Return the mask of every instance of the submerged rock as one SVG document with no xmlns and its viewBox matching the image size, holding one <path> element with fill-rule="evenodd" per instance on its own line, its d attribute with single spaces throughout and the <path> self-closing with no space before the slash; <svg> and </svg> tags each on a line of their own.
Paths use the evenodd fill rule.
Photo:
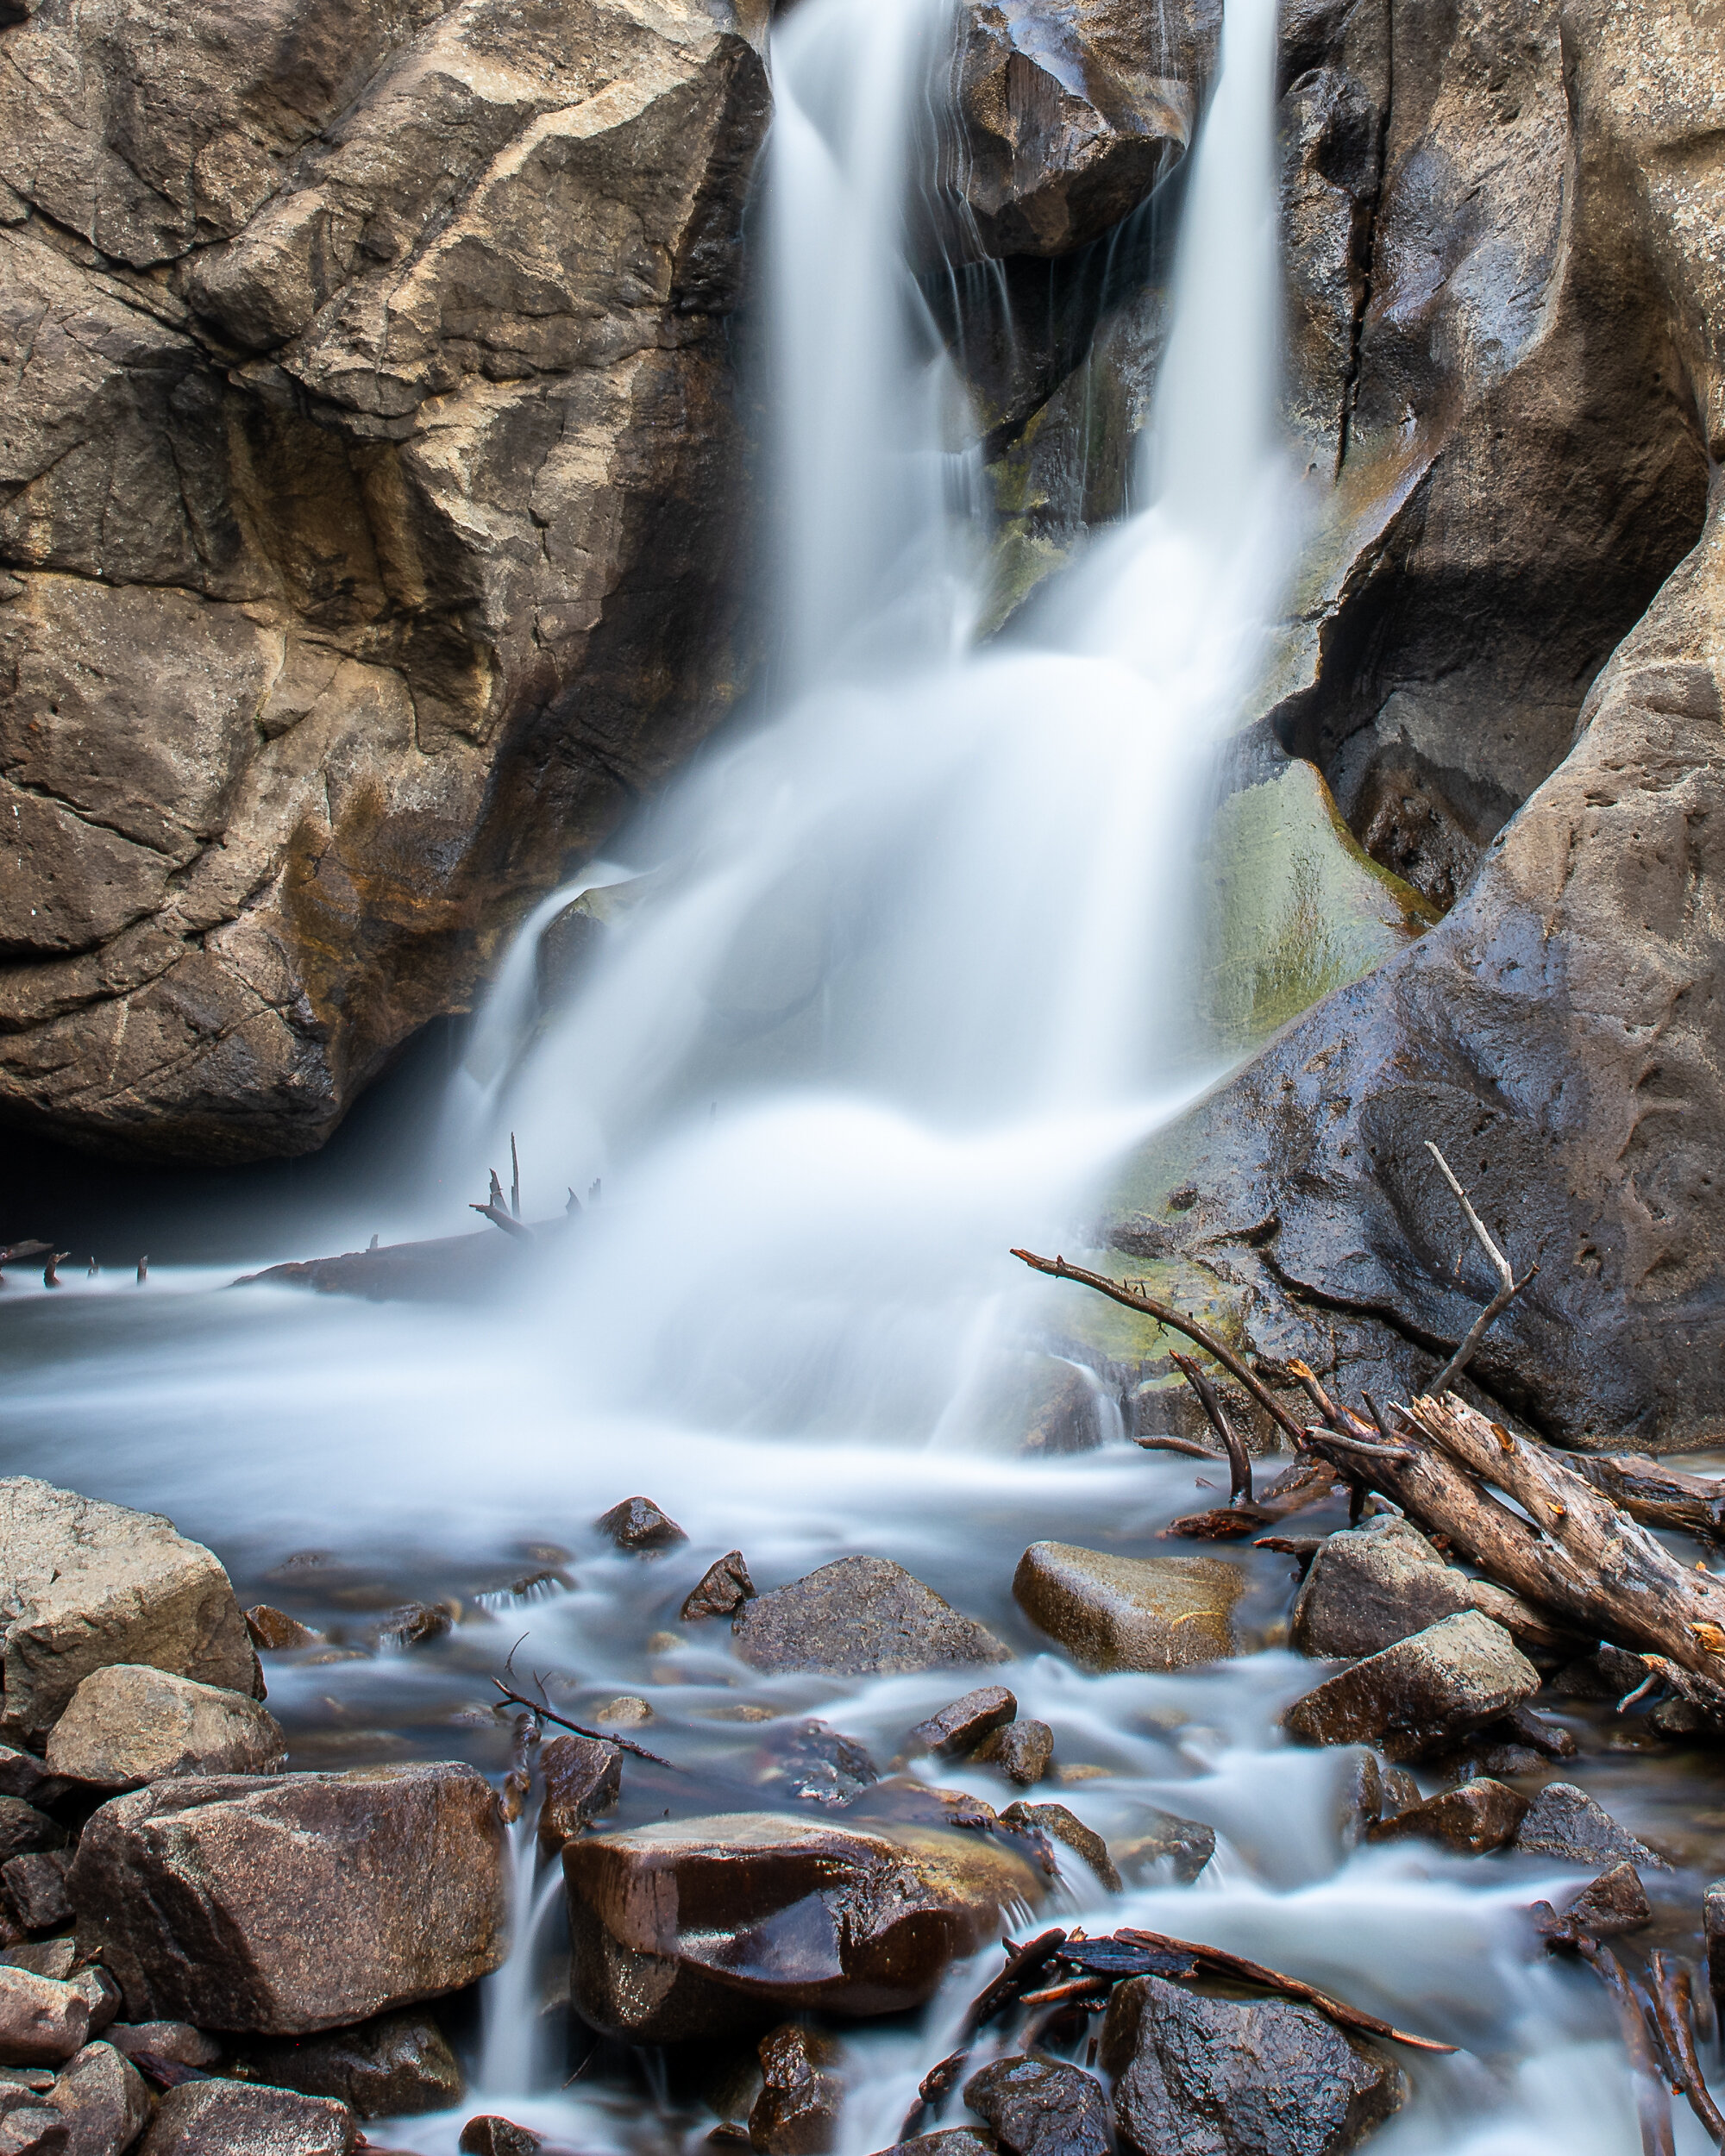
<svg viewBox="0 0 1725 2156">
<path fill-rule="evenodd" d="M 1008 1689 L 991 1685 L 969 1691 L 909 1730 L 905 1746 L 911 1757 L 927 1752 L 944 1758 L 963 1758 L 990 1734 L 1017 1716 L 1017 1699 Z"/>
<path fill-rule="evenodd" d="M 1501 1626 L 1471 1610 L 1449 1618 L 1355 1664 L 1297 1700 L 1283 1714 L 1283 1725 L 1301 1741 L 1320 1745 L 1374 1743 L 1392 1759 L 1406 1760 L 1489 1721 L 1538 1691 L 1540 1677 Z"/>
<path fill-rule="evenodd" d="M 540 2135 L 501 2115 L 487 2114 L 476 2116 L 464 2124 L 457 2147 L 463 2156 L 536 2156 L 543 2145 Z"/>
<path fill-rule="evenodd" d="M 1121 2144 L 1133 2156 L 1340 2156 L 1400 2103 L 1403 2088 L 1398 2071 L 1366 2044 L 1343 2033 L 1314 2009 L 1278 2000 L 1241 2002 L 1206 1997 L 1160 1977 L 1132 1977 L 1115 1989 L 1103 2026 L 1100 2057 L 1113 2080 L 1114 2117 Z"/>
<path fill-rule="evenodd" d="M 680 1620 L 688 1623 L 732 1614 L 743 1601 L 754 1598 L 756 1592 L 741 1551 L 731 1551 L 712 1564 L 680 1608 Z"/>
<path fill-rule="evenodd" d="M 505 1831 L 491 1786 L 470 1766 L 449 1764 L 270 1777 L 210 1777 L 164 1782 L 103 1805 L 86 1826 L 70 1879 L 81 1951 L 101 1960 L 121 1984 L 129 2019 L 179 2018 L 207 2029 L 290 2034 L 338 2027 L 465 1986 L 499 1965 L 505 1952 Z"/>
<path fill-rule="evenodd" d="M 1110 2156 L 1111 2141 L 1106 2096 L 1095 2077 L 1074 2065 L 1049 2059 L 1019 2055 L 1000 2059 L 972 2077 L 963 2088 L 964 2102 L 992 2128 L 1000 2147 L 1014 2156 Z"/>
<path fill-rule="evenodd" d="M 566 1846 L 563 1858 L 572 1928 L 575 2008 L 593 2028 L 630 2041 L 650 2043 L 741 2031 L 806 2009 L 862 2017 L 906 2010 L 926 2002 L 951 1958 L 971 1952 L 996 1934 L 1002 1910 L 1039 1902 L 1044 1882 L 1021 1854 L 982 1834 L 881 1822 L 866 1827 L 764 1813 L 668 1822 L 580 1839 Z"/>
<path fill-rule="evenodd" d="M 1032 1786 L 1046 1776 L 1053 1758 L 1054 1739 L 1051 1726 L 1038 1720 L 1015 1720 L 996 1729 L 982 1739 L 971 1756 L 975 1763 L 994 1765 L 1011 1780 L 1023 1786 Z"/>
<path fill-rule="evenodd" d="M 591 1818 L 615 1804 L 621 1789 L 622 1754 L 615 1745 L 568 1732 L 543 1741 L 536 1755 L 544 1789 L 537 1830 L 541 1848 L 549 1855 L 556 1853 L 566 1841 L 573 1839 Z"/>
<path fill-rule="evenodd" d="M 465 2094 L 465 2082 L 458 2061 L 434 2018 L 412 2009 L 385 2015 L 356 2026 L 316 2035 L 242 2045 L 236 2053 L 254 2080 L 346 2103 L 361 2120 L 411 2115 L 454 2107 Z"/>
<path fill-rule="evenodd" d="M 204 1774 L 260 1774 L 279 1770 L 285 1758 L 285 1740 L 279 1726 L 263 1706 L 248 1696 L 140 1665 L 115 1664 L 85 1677 L 48 1738 L 47 1758 L 52 1771 L 78 1783 L 113 1790 L 133 1788 L 170 1777 Z"/>
<path fill-rule="evenodd" d="M 649 1499 L 638 1495 L 622 1501 L 601 1515 L 594 1524 L 598 1531 L 610 1539 L 620 1550 L 637 1553 L 653 1553 L 689 1539 L 684 1530 Z"/>
<path fill-rule="evenodd" d="M 785 2024 L 763 2036 L 757 2049 L 764 2080 L 747 2121 L 750 2144 L 764 2156 L 822 2156 L 835 2145 L 844 2096 L 844 2080 L 833 2071 L 838 2054 L 837 2044 L 797 2024 Z"/>
<path fill-rule="evenodd" d="M 1527 1800 L 1499 1781 L 1479 1776 L 1408 1807 L 1372 1827 L 1369 1839 L 1376 1841 L 1414 1838 L 1439 1841 L 1459 1852 L 1477 1855 L 1504 1847 L 1513 1839 L 1527 1806 Z"/>
<path fill-rule="evenodd" d="M 78 2052 L 61 2071 L 48 2099 L 67 2125 L 66 2156 L 122 2156 L 141 2134 L 151 2114 L 151 2096 L 142 2077 L 111 2044 L 94 2041 Z"/>
<path fill-rule="evenodd" d="M 1031 1803 L 1019 1800 L 1006 1808 L 1000 1816 L 1004 1826 L 1037 1830 L 1063 1845 L 1084 1862 L 1109 1892 L 1121 1892 L 1123 1883 L 1103 1838 L 1076 1817 L 1066 1806 L 1055 1802 Z"/>
<path fill-rule="evenodd" d="M 1191 1883 L 1214 1856 L 1217 1833 L 1212 1826 L 1149 1807 L 1138 1832 L 1111 1845 L 1109 1852 L 1120 1875 L 1135 1884 L 1151 1884 L 1164 1865 L 1178 1883 Z"/>
<path fill-rule="evenodd" d="M 1131 1558 L 1053 1542 L 1032 1544 L 1020 1560 L 1013 1582 L 1013 1595 L 1032 1620 L 1088 1669 L 1168 1671 L 1224 1658 L 1236 1651 L 1232 1611 L 1245 1586 L 1239 1568 L 1209 1557 Z"/>
<path fill-rule="evenodd" d="M 140 2156 L 215 2156 L 243 2150 L 246 2156 L 350 2156 L 359 2137 L 352 2114 L 342 2104 L 285 2090 L 222 2079 L 204 2079 L 168 2089 L 158 2099 L 154 2117 L 141 2147 Z"/>
<path fill-rule="evenodd" d="M 733 1623 L 732 1645 L 740 1658 L 765 1671 L 812 1670 L 838 1675 L 896 1673 L 1010 1659 L 1010 1651 L 982 1625 L 954 1610 L 943 1598 L 895 1563 L 859 1554 L 833 1562 L 801 1579 L 760 1596 L 739 1609 Z"/>
<path fill-rule="evenodd" d="M 88 1499 L 30 1476 L 0 1479 L 0 1728 L 16 1739 L 41 1740 L 61 1716 L 84 1678 L 110 1664 L 142 1664 L 225 1689 L 256 1695 L 262 1690 L 257 1662 L 228 1576 L 210 1551 L 179 1535 L 166 1519 Z"/>
<path fill-rule="evenodd" d="M 1515 1846 L 1523 1852 L 1556 1858 L 1566 1862 L 1614 1865 L 1622 1862 L 1669 1871 L 1669 1863 L 1623 1827 L 1592 1797 L 1575 1784 L 1555 1781 L 1540 1790 L 1529 1804 L 1515 1836 Z"/>
<path fill-rule="evenodd" d="M 879 1780 L 878 1771 L 865 1747 L 815 1719 L 803 1722 L 772 1745 L 770 1781 L 791 1798 L 831 1805 L 844 1805 Z"/>
</svg>

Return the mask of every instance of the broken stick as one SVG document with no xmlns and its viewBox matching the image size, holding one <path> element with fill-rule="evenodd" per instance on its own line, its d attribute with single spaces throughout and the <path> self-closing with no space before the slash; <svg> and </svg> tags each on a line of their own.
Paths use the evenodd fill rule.
<svg viewBox="0 0 1725 2156">
<path fill-rule="evenodd" d="M 1428 1139 L 1426 1147 L 1458 1201 L 1474 1235 L 1498 1275 L 1499 1286 L 1430 1388 L 1439 1397 L 1450 1389 L 1469 1364 L 1486 1330 L 1502 1312 L 1521 1294 L 1540 1270 L 1536 1263 L 1518 1283 L 1509 1261 L 1490 1236 L 1439 1147 Z"/>
</svg>

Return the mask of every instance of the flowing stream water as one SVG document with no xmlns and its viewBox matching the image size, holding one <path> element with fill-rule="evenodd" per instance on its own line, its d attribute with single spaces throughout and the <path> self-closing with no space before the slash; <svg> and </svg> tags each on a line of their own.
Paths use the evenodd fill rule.
<svg viewBox="0 0 1725 2156">
<path fill-rule="evenodd" d="M 1411 2100 L 1375 2143 L 1388 2156 L 1615 2153 L 1636 2145 L 1628 2080 L 1597 1987 L 1533 1952 L 1522 1910 L 1575 1877 L 1524 1859 L 1462 1860 L 1414 1844 L 1349 1849 L 1339 1822 L 1349 1758 L 1286 1745 L 1276 1717 L 1315 1672 L 1283 1647 L 1289 1564 L 1247 1549 L 1242 1631 L 1261 1651 L 1181 1676 L 1082 1675 L 1037 1637 L 1010 1598 L 1016 1558 L 1032 1539 L 1157 1555 L 1156 1530 L 1195 1501 L 1194 1468 L 1128 1447 L 1099 1398 L 1102 1445 L 1080 1457 L 1030 1459 L 1001 1447 L 983 1409 L 991 1371 L 1057 1307 L 1006 1255 L 1013 1244 L 1076 1246 L 1120 1156 L 1207 1076 L 1189 1024 L 1192 871 L 1217 754 L 1248 699 L 1298 537 L 1273 422 L 1276 373 L 1272 0 L 1229 0 L 1221 66 L 1187 186 L 1165 353 L 1130 517 L 1090 547 L 1017 633 L 982 644 L 982 479 L 962 390 L 909 268 L 952 28 L 942 0 L 801 0 L 776 28 L 768 216 L 781 660 L 770 709 L 699 762 L 652 824 L 649 858 L 587 874 L 609 927 L 567 1002 L 546 1019 L 533 997 L 534 941 L 574 890 L 538 909 L 496 986 L 439 1130 L 447 1233 L 517 1134 L 530 1218 L 600 1188 L 506 1308 L 464 1313 L 225 1288 L 231 1268 L 6 1295 L 8 1466 L 169 1514 L 217 1547 L 242 1588 L 328 1630 L 334 1651 L 272 1662 L 271 1695 L 300 1767 L 462 1755 L 499 1774 L 507 1758 L 488 1683 L 508 1655 L 579 1719 L 623 1693 L 650 1703 L 648 1741 L 681 1772 L 630 1762 L 617 1824 L 758 1804 L 776 1736 L 812 1714 L 890 1758 L 907 1727 L 963 1688 L 947 1677 L 762 1677 L 730 1656 L 722 1626 L 680 1626 L 677 1606 L 707 1563 L 740 1545 L 763 1588 L 857 1549 L 896 1559 L 1008 1640 L 1019 1708 L 1057 1732 L 1056 1797 L 1112 1837 L 1155 1803 L 1216 1827 L 1217 1856 L 1193 1886 L 1142 1882 L 1113 1902 L 1076 1866 L 1065 1891 L 1095 1927 L 1127 1920 L 1245 1952 L 1462 2049 L 1407 2060 Z M 565 2013 L 562 1915 L 525 1822 L 515 1831 L 514 1950 L 469 2032 L 474 2090 L 459 2113 L 369 2127 L 373 2140 L 442 2156 L 473 2110 L 492 2107 L 585 2152 L 692 2148 L 739 2100 L 710 2061 L 590 2050 Z M 1635 1772 L 1634 1739 L 1578 1707 L 1579 1778 L 1678 1857 L 1669 1906 L 1692 1909 L 1713 1850 L 1704 1767 Z M 844 2156 L 886 2147 L 992 1954 L 952 1971 L 927 2015 L 847 2032 Z M 676 1514 L 691 1542 L 650 1564 L 612 1551 L 588 1523 L 637 1490 Z M 462 1620 L 436 1648 L 404 1655 L 361 1651 L 372 1614 L 412 1595 L 455 1597 Z M 1019 1792 L 985 1768 L 942 1776 L 999 1806 Z"/>
</svg>

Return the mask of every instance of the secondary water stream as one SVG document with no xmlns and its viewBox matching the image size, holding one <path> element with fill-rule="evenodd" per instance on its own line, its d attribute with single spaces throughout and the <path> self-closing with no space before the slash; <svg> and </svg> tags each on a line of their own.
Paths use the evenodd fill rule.
<svg viewBox="0 0 1725 2156">
<path fill-rule="evenodd" d="M 910 1725 L 962 1689 L 949 1677 L 763 1678 L 730 1656 L 722 1625 L 681 1626 L 677 1606 L 707 1563 L 740 1545 L 763 1588 L 855 1550 L 896 1559 L 1009 1642 L 1019 1708 L 1055 1729 L 1057 1798 L 1115 1838 L 1151 1802 L 1216 1827 L 1218 1854 L 1194 1886 L 1143 1880 L 1113 1902 L 1075 1866 L 1073 1908 L 1240 1949 L 1463 2049 L 1408 2061 L 1411 2101 L 1374 2144 L 1388 2156 L 1616 2156 L 1636 2133 L 1620 2049 L 1592 1980 L 1536 1956 L 1521 1911 L 1564 1879 L 1525 1860 L 1459 1860 L 1420 1846 L 1345 1848 L 1338 1809 L 1348 1761 L 1287 1746 L 1276 1717 L 1314 1672 L 1279 1645 L 1292 1581 L 1287 1559 L 1247 1550 L 1244 1629 L 1260 1651 L 1195 1674 L 1087 1676 L 1045 1649 L 1010 1598 L 1019 1553 L 1045 1537 L 1141 1555 L 1195 1496 L 1195 1470 L 1112 1441 L 1071 1459 L 1014 1457 L 978 1410 L 991 1369 L 1051 1306 L 1005 1255 L 1012 1244 L 1074 1246 L 1120 1154 L 1201 1081 L 1179 954 L 1214 755 L 1247 699 L 1296 535 L 1274 434 L 1275 319 L 1271 0 L 1229 0 L 1220 78 L 1195 154 L 1138 514 L 1091 548 L 1019 637 L 973 646 L 987 577 L 975 549 L 982 486 L 960 390 L 906 263 L 914 174 L 932 136 L 949 25 L 939 0 L 801 0 L 777 30 L 768 193 L 783 652 L 774 707 L 690 775 L 652 829 L 652 860 L 586 880 L 616 885 L 603 948 L 549 1026 L 530 993 L 537 914 L 500 981 L 447 1109 L 442 1233 L 518 1136 L 530 1218 L 602 1188 L 509 1308 L 468 1313 L 224 1288 L 230 1269 L 6 1294 L 7 1467 L 168 1514 L 219 1549 L 242 1589 L 326 1630 L 334 1650 L 273 1663 L 270 1695 L 300 1767 L 461 1755 L 500 1775 L 508 1756 L 488 1682 L 509 1654 L 580 1720 L 624 1693 L 651 1705 L 646 1739 L 682 1771 L 630 1763 L 617 1824 L 755 1805 L 787 1726 L 814 1714 L 888 1761 Z M 583 2152 L 689 2150 L 746 2100 L 709 2061 L 597 2050 L 568 2018 L 560 1907 L 524 1825 L 516 1834 L 515 1951 L 468 2033 L 475 2090 L 460 2113 L 369 2127 L 373 2140 L 444 2156 L 474 2109 L 495 2108 Z M 1672 1849 L 1671 1936 L 1686 1941 L 1721 1812 L 1703 1764 L 1651 1778 L 1621 1724 L 1578 1708 L 1579 1776 L 1633 1828 Z M 958 1967 L 926 2015 L 847 2033 L 844 2156 L 886 2147 L 980 1973 Z M 653 1563 L 612 1551 L 588 1523 L 637 1490 L 673 1512 L 692 1540 Z M 455 1598 L 462 1620 L 437 1645 L 406 1655 L 365 1651 L 367 1621 L 410 1595 Z M 1019 1793 L 984 1769 L 943 1776 L 998 1806 Z"/>
</svg>

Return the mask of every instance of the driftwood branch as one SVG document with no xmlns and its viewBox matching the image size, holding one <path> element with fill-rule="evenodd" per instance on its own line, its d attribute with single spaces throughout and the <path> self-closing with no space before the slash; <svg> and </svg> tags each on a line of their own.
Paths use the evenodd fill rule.
<svg viewBox="0 0 1725 2156">
<path fill-rule="evenodd" d="M 516 1135 L 512 1131 L 510 1135 L 510 1145 L 512 1175 L 509 1208 L 513 1218 L 518 1221 L 521 1217 L 520 1188 L 520 1174 Z"/>
<path fill-rule="evenodd" d="M 1537 1275 L 1539 1268 L 1536 1263 L 1521 1282 L 1516 1282 L 1509 1262 L 1490 1236 L 1439 1147 L 1428 1139 L 1426 1147 L 1459 1205 L 1471 1231 L 1497 1274 L 1499 1286 L 1431 1387 L 1438 1396 L 1449 1390 L 1469 1364 L 1486 1330 Z"/>
<path fill-rule="evenodd" d="M 1652 1956 L 1652 1996 L 1668 2060 L 1694 2114 L 1716 2146 L 1725 2144 L 1725 2117 L 1709 2090 L 1698 2060 L 1694 2027 L 1691 1982 L 1688 1968 L 1674 1956 L 1656 1948 Z"/>
<path fill-rule="evenodd" d="M 1341 2027 L 1363 2034 L 1389 2039 L 1416 2049 L 1438 2053 L 1453 2053 L 1455 2046 L 1408 2034 L 1380 2019 L 1353 2008 L 1311 1985 L 1226 1951 L 1134 1927 L 1122 1927 L 1116 1936 L 1166 1955 L 1191 1959 L 1201 1975 L 1221 1977 L 1253 1985 L 1311 2005 Z"/>
<path fill-rule="evenodd" d="M 501 1204 L 491 1200 L 484 1204 L 470 1203 L 470 1208 L 510 1235 L 518 1239 L 531 1242 L 533 1238 L 531 1229 L 511 1215 Z"/>
<path fill-rule="evenodd" d="M 649 1762 L 677 1771 L 683 1771 L 671 1762 L 617 1734 L 579 1725 L 505 1685 L 500 1679 L 493 1678 L 492 1683 L 505 1700 L 524 1708 L 542 1722 L 547 1720 L 580 1736 L 612 1745 Z"/>
<path fill-rule="evenodd" d="M 1171 1358 L 1197 1396 L 1227 1456 L 1231 1474 L 1230 1504 L 1251 1504 L 1253 1498 L 1251 1467 L 1244 1445 L 1231 1424 L 1214 1387 L 1190 1357 L 1175 1351 Z"/>
<path fill-rule="evenodd" d="M 1251 1505 L 1234 1505 L 1174 1520 L 1161 1532 L 1163 1536 L 1210 1540 L 1241 1539 L 1328 1498 L 1334 1493 L 1339 1477 L 1327 1462 L 1308 1457 L 1298 1460 L 1259 1492 Z"/>
<path fill-rule="evenodd" d="M 1105 1276 L 1068 1264 L 1062 1256 L 1051 1259 L 1016 1248 L 1009 1253 L 1034 1269 L 1054 1277 L 1072 1281 L 1088 1287 L 1189 1338 L 1230 1372 L 1274 1420 L 1298 1449 L 1303 1445 L 1301 1426 L 1227 1344 L 1207 1328 L 1162 1300 Z"/>
<path fill-rule="evenodd" d="M 1609 1947 L 1585 1936 L 1577 1939 L 1575 1950 L 1586 1960 L 1604 1985 L 1615 2007 L 1634 2073 L 1643 2156 L 1675 2156 L 1669 2093 L 1647 2021 L 1621 1962 Z"/>
<path fill-rule="evenodd" d="M 1170 1435 L 1160 1434 L 1138 1437 L 1133 1440 L 1142 1449 L 1173 1451 L 1214 1463 L 1220 1463 L 1220 1457 L 1214 1450 L 1196 1441 Z"/>
<path fill-rule="evenodd" d="M 1675 1471 L 1645 1455 L 1576 1455 L 1571 1457 L 1574 1470 L 1644 1525 L 1679 1531 L 1714 1543 L 1725 1543 L 1725 1482 Z"/>
</svg>

